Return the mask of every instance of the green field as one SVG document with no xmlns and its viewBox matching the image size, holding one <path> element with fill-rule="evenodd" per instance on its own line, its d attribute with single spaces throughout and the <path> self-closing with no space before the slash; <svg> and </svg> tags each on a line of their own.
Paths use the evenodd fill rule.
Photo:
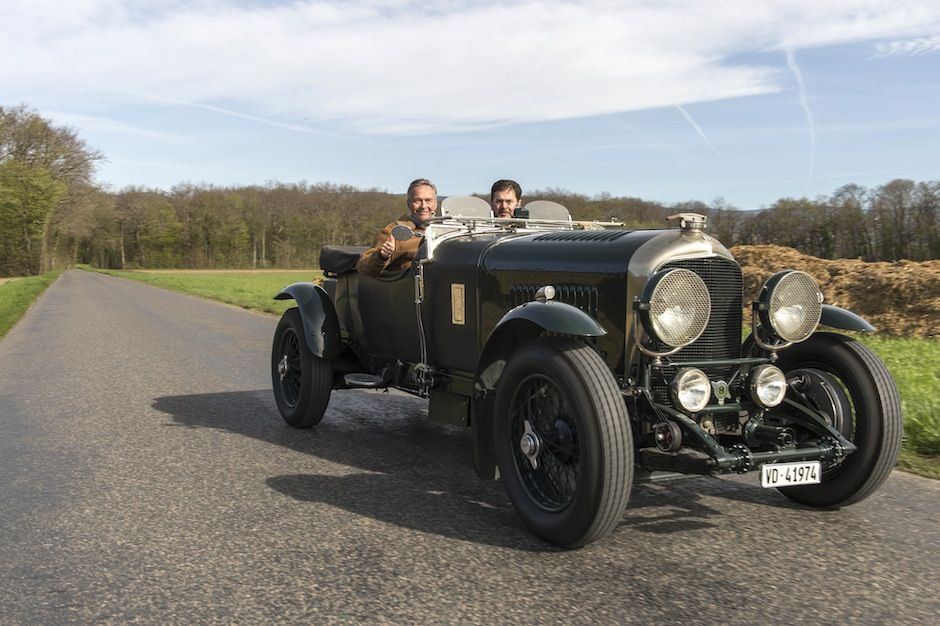
<svg viewBox="0 0 940 626">
<path fill-rule="evenodd" d="M 58 278 L 60 272 L 56 271 L 37 276 L 19 278 L 5 279 L 0 284 L 0 337 L 4 336 L 14 325 L 44 290 Z"/>
<path fill-rule="evenodd" d="M 905 423 L 905 439 L 899 466 L 922 475 L 940 478 L 940 401 L 932 391 L 940 387 L 940 340 L 900 339 L 876 336 L 860 338 L 878 354 L 886 364 L 897 382 L 903 403 Z M 257 272 L 246 271 L 208 272 L 168 271 L 164 272 L 107 271 L 107 273 L 148 283 L 157 286 L 197 295 L 257 311 L 278 315 L 293 305 L 293 301 L 275 301 L 271 298 L 284 286 L 293 282 L 312 280 L 319 281 L 322 275 L 316 269 L 307 271 Z"/>
</svg>

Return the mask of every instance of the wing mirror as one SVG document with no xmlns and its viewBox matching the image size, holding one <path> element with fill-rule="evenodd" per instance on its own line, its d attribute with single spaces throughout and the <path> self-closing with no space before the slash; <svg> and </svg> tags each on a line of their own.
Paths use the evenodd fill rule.
<svg viewBox="0 0 940 626">
<path fill-rule="evenodd" d="M 391 234 L 393 238 L 397 241 L 406 241 L 414 237 L 415 235 L 414 231 L 407 226 L 399 224 L 392 228 Z"/>
</svg>

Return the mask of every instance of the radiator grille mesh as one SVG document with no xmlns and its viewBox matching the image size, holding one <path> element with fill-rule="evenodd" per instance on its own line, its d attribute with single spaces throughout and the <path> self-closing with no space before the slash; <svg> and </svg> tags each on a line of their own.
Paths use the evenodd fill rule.
<svg viewBox="0 0 940 626">
<path fill-rule="evenodd" d="M 710 257 L 669 262 L 659 269 L 684 268 L 696 273 L 704 282 L 710 294 L 712 310 L 709 322 L 699 339 L 675 353 L 669 359 L 674 362 L 708 360 L 735 359 L 740 357 L 742 322 L 742 275 L 737 262 L 721 257 Z M 668 385 L 678 368 L 673 366 L 654 371 L 653 393 L 658 402 L 668 403 Z M 723 380 L 729 381 L 736 368 L 732 366 L 716 366 L 703 369 L 711 381 Z"/>
</svg>

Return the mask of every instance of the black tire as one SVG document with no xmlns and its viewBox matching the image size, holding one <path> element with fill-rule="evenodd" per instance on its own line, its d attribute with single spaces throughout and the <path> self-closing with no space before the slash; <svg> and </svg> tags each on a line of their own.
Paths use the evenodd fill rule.
<svg viewBox="0 0 940 626">
<path fill-rule="evenodd" d="M 279 411 L 289 425 L 298 428 L 309 428 L 319 423 L 328 405 L 332 389 L 333 374 L 331 361 L 318 357 L 311 353 L 305 341 L 301 315 L 298 308 L 294 307 L 284 313 L 276 329 L 272 350 L 271 369 L 274 394 Z"/>
<path fill-rule="evenodd" d="M 496 415 L 494 427 L 495 451 L 502 481 L 516 512 L 530 530 L 550 543 L 567 548 L 579 547 L 610 534 L 620 521 L 627 504 L 633 480 L 634 456 L 631 428 L 624 400 L 608 367 L 596 352 L 582 343 L 568 338 L 547 337 L 524 344 L 510 359 L 501 377 L 496 398 Z M 526 421 L 539 440 L 538 451 L 532 453 L 537 467 L 522 450 L 521 441 L 526 432 Z"/>
<path fill-rule="evenodd" d="M 851 504 L 869 496 L 885 481 L 897 461 L 903 435 L 903 422 L 900 398 L 893 380 L 885 365 L 870 349 L 851 337 L 829 333 L 816 333 L 806 341 L 781 351 L 777 365 L 785 372 L 801 369 L 828 373 L 827 381 L 835 380 L 839 397 L 833 401 L 834 413 L 838 416 L 833 425 L 859 448 L 838 464 L 823 471 L 820 484 L 786 487 L 778 489 L 786 496 L 799 503 L 817 507 L 833 508 Z"/>
</svg>

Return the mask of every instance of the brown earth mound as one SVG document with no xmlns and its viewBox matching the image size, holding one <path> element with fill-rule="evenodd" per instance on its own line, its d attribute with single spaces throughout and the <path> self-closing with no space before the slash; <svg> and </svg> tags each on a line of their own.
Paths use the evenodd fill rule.
<svg viewBox="0 0 940 626">
<path fill-rule="evenodd" d="M 805 271 L 816 278 L 822 288 L 826 303 L 850 310 L 866 319 L 881 332 L 891 335 L 913 337 L 940 337 L 940 260 L 921 262 L 903 261 L 891 262 L 868 262 L 847 259 L 829 260 L 804 255 L 791 248 L 769 245 L 742 245 L 731 248 L 732 253 L 741 265 L 744 279 L 745 307 L 749 308 L 751 302 L 766 278 L 782 269 L 793 269 Z M 750 320 L 749 310 L 744 319 Z"/>
</svg>

